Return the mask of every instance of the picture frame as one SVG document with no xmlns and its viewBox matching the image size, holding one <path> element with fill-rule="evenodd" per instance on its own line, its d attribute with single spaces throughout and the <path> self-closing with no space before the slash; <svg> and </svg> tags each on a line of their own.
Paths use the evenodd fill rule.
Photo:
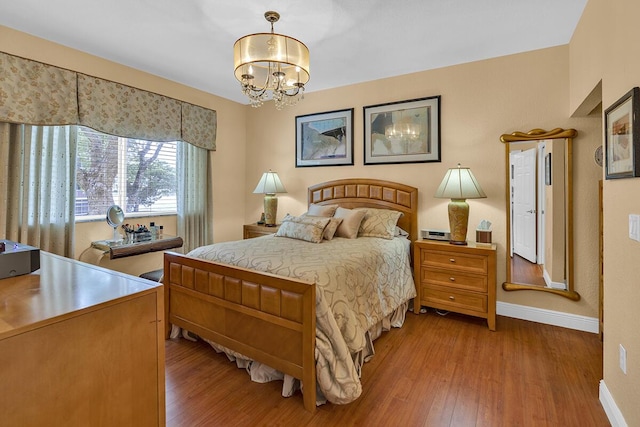
<svg viewBox="0 0 640 427">
<path fill-rule="evenodd" d="M 640 158 L 640 91 L 639 87 L 634 87 L 617 101 L 605 110 L 605 179 L 627 178 L 640 176 L 640 169 L 638 165 Z"/>
<path fill-rule="evenodd" d="M 545 157 L 545 185 L 549 187 L 552 183 L 552 174 L 551 163 L 552 159 L 551 157 L 551 153 L 547 153 Z"/>
<path fill-rule="evenodd" d="M 363 107 L 364 117 L 364 165 L 410 163 L 441 162 L 440 113 L 441 96 L 434 96 L 404 101 L 367 106 Z"/>
<path fill-rule="evenodd" d="M 296 167 L 335 166 L 353 165 L 353 126 L 354 108 L 297 116 L 296 117 Z"/>
</svg>

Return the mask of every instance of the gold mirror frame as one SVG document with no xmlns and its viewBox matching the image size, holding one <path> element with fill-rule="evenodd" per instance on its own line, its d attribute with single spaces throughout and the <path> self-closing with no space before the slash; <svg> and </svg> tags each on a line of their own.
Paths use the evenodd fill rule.
<svg viewBox="0 0 640 427">
<path fill-rule="evenodd" d="M 580 296 L 573 288 L 573 192 L 572 177 L 573 173 L 572 164 L 572 140 L 577 134 L 576 129 L 565 129 L 557 128 L 550 131 L 539 129 L 534 129 L 528 132 L 514 132 L 510 134 L 503 134 L 500 138 L 501 142 L 505 143 L 506 153 L 506 166 L 505 170 L 506 184 L 506 200 L 507 248 L 506 252 L 507 264 L 507 275 L 502 287 L 505 291 L 528 290 L 542 291 L 562 296 L 575 301 L 579 300 Z M 566 252 L 566 277 L 567 289 L 563 290 L 529 284 L 517 283 L 512 283 L 512 272 L 510 255 L 511 251 L 511 217 L 510 213 L 511 207 L 510 159 L 510 143 L 521 142 L 531 142 L 550 139 L 566 139 L 565 150 L 565 189 L 566 193 L 565 208 L 566 230 L 565 234 Z"/>
</svg>

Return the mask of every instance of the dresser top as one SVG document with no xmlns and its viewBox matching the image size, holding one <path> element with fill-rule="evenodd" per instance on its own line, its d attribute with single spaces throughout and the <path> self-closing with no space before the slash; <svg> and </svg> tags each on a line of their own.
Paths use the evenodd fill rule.
<svg viewBox="0 0 640 427">
<path fill-rule="evenodd" d="M 40 269 L 30 274 L 13 277 L 0 280 L 0 339 L 71 317 L 83 312 L 95 310 L 105 305 L 116 303 L 120 300 L 129 298 L 142 292 L 155 292 L 161 284 L 124 274 L 41 251 L 40 256 Z"/>
</svg>

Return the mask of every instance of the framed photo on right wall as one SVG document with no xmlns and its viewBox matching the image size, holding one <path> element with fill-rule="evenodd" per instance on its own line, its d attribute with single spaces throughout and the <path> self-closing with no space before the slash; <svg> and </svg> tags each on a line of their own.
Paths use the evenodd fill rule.
<svg viewBox="0 0 640 427">
<path fill-rule="evenodd" d="M 640 91 L 639 87 L 635 87 L 605 110 L 605 179 L 627 178 L 640 176 L 640 120 Z"/>
</svg>

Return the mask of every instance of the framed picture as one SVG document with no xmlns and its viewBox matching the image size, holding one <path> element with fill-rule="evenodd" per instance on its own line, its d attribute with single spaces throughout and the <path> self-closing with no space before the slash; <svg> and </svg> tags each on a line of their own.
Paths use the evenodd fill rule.
<svg viewBox="0 0 640 427">
<path fill-rule="evenodd" d="M 550 186 L 552 182 L 551 179 L 552 174 L 551 165 L 551 153 L 547 153 L 545 157 L 545 185 Z"/>
<path fill-rule="evenodd" d="M 300 116 L 296 116 L 296 167 L 331 166 L 353 165 L 353 124 L 354 108 L 342 110 Z"/>
<path fill-rule="evenodd" d="M 606 179 L 636 177 L 640 176 L 640 169 L 638 165 L 640 158 L 640 89 L 635 87 L 607 109 L 605 113 L 605 157 Z"/>
<path fill-rule="evenodd" d="M 440 162 L 440 95 L 419 99 L 368 106 L 364 107 L 364 165 L 431 162 Z"/>
</svg>

